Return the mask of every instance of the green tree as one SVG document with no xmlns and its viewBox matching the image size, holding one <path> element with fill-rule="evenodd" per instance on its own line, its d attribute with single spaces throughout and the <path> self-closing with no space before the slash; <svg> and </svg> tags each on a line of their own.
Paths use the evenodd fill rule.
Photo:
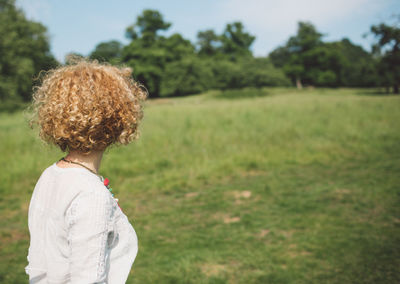
<svg viewBox="0 0 400 284">
<path fill-rule="evenodd" d="M 234 61 L 242 57 L 251 57 L 252 55 L 250 48 L 255 39 L 254 36 L 246 32 L 242 23 L 240 22 L 235 22 L 227 25 L 221 37 L 222 46 L 221 49 L 224 54 L 228 56 L 228 58 Z"/>
<path fill-rule="evenodd" d="M 33 21 L 27 20 L 22 10 L 16 8 L 14 0 L 0 0 L 0 96 L 0 100 L 28 101 L 31 99 L 32 79 L 42 70 L 46 70 L 58 64 L 50 52 L 46 28 L 41 24 Z"/>
<path fill-rule="evenodd" d="M 326 43 L 322 41 L 322 34 L 310 23 L 299 22 L 296 36 L 290 37 L 286 44 L 274 50 L 269 56 L 274 65 L 279 68 L 283 68 L 285 72 L 300 89 L 303 84 L 309 85 L 334 87 L 339 86 L 346 86 L 357 87 L 355 86 L 368 87 L 373 86 L 377 84 L 376 63 L 372 56 L 359 46 L 352 44 L 347 38 L 341 41 Z"/>
<path fill-rule="evenodd" d="M 235 62 L 224 59 L 216 60 L 208 59 L 208 65 L 212 67 L 213 75 L 213 88 L 226 90 L 227 89 L 239 89 L 247 87 L 254 87 L 258 88 L 268 86 L 286 86 L 290 85 L 290 81 L 283 72 L 282 70 L 273 66 L 273 65 L 268 58 L 243 58 Z"/>
<path fill-rule="evenodd" d="M 338 84 L 341 86 L 356 87 L 368 87 L 377 86 L 379 83 L 379 78 L 377 72 L 377 60 L 375 60 L 371 53 L 367 52 L 360 46 L 354 44 L 349 40 L 345 38 L 340 41 L 325 43 L 324 45 L 333 52 L 337 52 L 339 58 L 332 63 L 336 67 L 335 72 L 339 80 Z"/>
<path fill-rule="evenodd" d="M 122 49 L 122 61 L 126 63 L 133 68 L 133 73 L 136 79 L 148 88 L 150 96 L 155 97 L 160 95 L 161 82 L 164 68 L 167 60 L 167 53 L 165 49 L 162 45 L 162 38 L 158 32 L 167 30 L 172 25 L 169 23 L 164 21 L 163 17 L 157 10 L 144 10 L 141 15 L 138 16 L 135 23 L 126 29 L 126 36 L 132 41 Z"/>
<path fill-rule="evenodd" d="M 334 87 L 339 85 L 340 77 L 339 76 L 342 63 L 342 58 L 340 53 L 336 50 L 325 44 L 321 44 L 311 49 L 308 50 L 301 55 L 301 61 L 304 67 L 305 72 L 302 75 L 302 81 L 309 85 L 322 86 Z"/>
<path fill-rule="evenodd" d="M 167 65 L 164 72 L 161 87 L 161 96 L 178 96 L 199 93 L 204 91 L 212 87 L 213 78 L 213 74 L 209 64 L 195 55 L 183 57 L 181 60 L 172 62 Z"/>
<path fill-rule="evenodd" d="M 171 62 L 179 60 L 187 56 L 191 57 L 191 56 L 195 54 L 195 48 L 192 43 L 188 40 L 183 38 L 180 34 L 176 33 L 168 37 L 160 37 L 158 45 L 165 51 L 166 55 L 166 62 Z"/>
<path fill-rule="evenodd" d="M 263 85 L 259 79 L 264 78 L 265 71 L 256 64 L 250 48 L 255 39 L 255 37 L 246 31 L 241 22 L 236 22 L 227 24 L 222 34 L 218 35 L 212 30 L 208 30 L 202 31 L 197 34 L 197 38 L 198 54 L 202 59 L 211 69 L 213 76 L 208 85 L 209 88 L 224 89 L 233 89 L 246 87 L 248 86 Z"/>
<path fill-rule="evenodd" d="M 96 59 L 100 61 L 105 61 L 109 62 L 113 64 L 117 64 L 120 62 L 122 54 L 122 50 L 123 46 L 119 41 L 113 40 L 111 41 L 99 43 L 91 53 L 90 56 L 91 59 Z"/>
<path fill-rule="evenodd" d="M 162 35 L 160 31 L 165 31 L 170 27 L 170 23 L 165 22 L 161 14 L 153 10 L 145 10 L 137 19 L 135 23 L 127 28 L 126 35 L 132 41 L 122 49 L 122 61 L 133 68 L 134 77 L 148 88 L 151 97 L 166 96 L 178 96 L 202 92 L 212 88 L 222 89 L 284 85 L 288 85 L 288 79 L 282 71 L 274 67 L 268 59 L 254 58 L 250 49 L 255 37 L 245 31 L 243 24 L 239 22 L 227 24 L 223 34 L 218 35 L 212 30 L 198 32 L 197 50 L 191 42 L 176 33 L 167 37 Z"/>
<path fill-rule="evenodd" d="M 213 30 L 204 30 L 206 31 L 202 31 L 198 32 L 197 37 L 198 54 L 201 56 L 214 56 L 220 51 L 222 43 L 221 41 L 221 37 L 216 34 Z"/>
<path fill-rule="evenodd" d="M 270 55 L 272 62 L 278 67 L 283 67 L 287 75 L 291 77 L 296 84 L 298 88 L 302 87 L 303 83 L 310 84 L 314 84 L 319 81 L 315 78 L 318 64 L 316 66 L 316 63 L 312 56 L 316 53 L 322 55 L 326 54 L 325 50 L 314 50 L 322 45 L 322 36 L 311 23 L 305 22 L 299 22 L 296 36 L 290 37 L 285 46 L 275 49 Z"/>
<path fill-rule="evenodd" d="M 263 57 L 257 57 L 255 58 L 242 60 L 240 65 L 241 69 L 245 71 L 244 75 L 246 79 L 244 83 L 244 87 L 252 86 L 258 88 L 268 86 L 290 86 L 290 79 L 284 74 L 283 70 L 277 68 L 271 63 L 270 59 Z"/>
<path fill-rule="evenodd" d="M 137 17 L 136 23 L 130 26 L 126 30 L 126 36 L 131 39 L 134 40 L 139 38 L 143 41 L 146 46 L 151 46 L 156 40 L 159 36 L 159 31 L 163 31 L 168 30 L 172 23 L 165 22 L 162 15 L 159 11 L 147 9 L 142 12 L 142 14 Z"/>
<path fill-rule="evenodd" d="M 383 23 L 371 27 L 371 33 L 374 34 L 378 41 L 373 47 L 374 51 L 380 54 L 380 61 L 379 68 L 381 75 L 382 83 L 387 86 L 392 86 L 394 94 L 399 94 L 400 76 L 400 29 L 397 25 L 390 26 Z"/>
<path fill-rule="evenodd" d="M 127 28 L 127 35 L 132 41 L 122 49 L 122 60 L 134 69 L 133 73 L 136 79 L 148 88 L 150 96 L 155 97 L 173 95 L 180 95 L 195 92 L 188 87 L 189 83 L 185 82 L 187 86 L 173 88 L 169 82 L 162 82 L 165 80 L 174 80 L 174 75 L 177 79 L 173 82 L 178 82 L 182 76 L 180 66 L 183 70 L 190 69 L 194 62 L 192 58 L 195 54 L 195 48 L 191 42 L 185 39 L 179 34 L 175 33 L 168 37 L 160 35 L 159 32 L 167 30 L 171 24 L 164 21 L 162 16 L 158 11 L 150 10 L 145 10 L 142 15 L 138 16 L 136 23 Z"/>
<path fill-rule="evenodd" d="M 133 68 L 133 74 L 136 80 L 145 85 L 149 92 L 149 97 L 158 97 L 160 93 L 161 82 L 166 59 L 166 52 L 161 46 L 157 45 L 148 46 L 139 38 L 134 40 L 129 44 L 123 48 L 122 56 L 123 62 Z"/>
<path fill-rule="evenodd" d="M 194 51 L 194 47 L 191 42 L 185 39 L 180 34 L 174 34 L 169 37 L 159 37 L 151 46 L 147 46 L 141 38 L 138 38 L 132 42 L 123 49 L 123 61 L 133 68 L 136 79 L 145 85 L 149 89 L 150 96 L 154 97 L 170 95 L 180 95 L 184 93 L 180 92 L 176 92 L 162 91 L 162 86 L 170 86 L 169 84 L 162 84 L 162 80 L 170 80 L 172 75 L 172 70 L 177 70 L 177 66 L 192 61 L 181 61 L 184 59 L 195 55 Z"/>
</svg>

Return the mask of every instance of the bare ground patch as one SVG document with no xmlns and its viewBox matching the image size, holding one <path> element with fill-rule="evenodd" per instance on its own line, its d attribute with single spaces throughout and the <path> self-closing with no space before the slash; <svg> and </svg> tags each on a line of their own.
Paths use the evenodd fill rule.
<svg viewBox="0 0 400 284">
<path fill-rule="evenodd" d="M 212 219 L 217 221 L 220 222 L 222 221 L 224 224 L 228 224 L 240 222 L 241 218 L 237 216 L 232 216 L 226 213 L 218 212 L 212 216 Z"/>
<path fill-rule="evenodd" d="M 268 229 L 263 229 L 263 231 L 262 229 L 258 235 L 256 235 L 260 238 L 263 238 L 269 234 L 270 232 L 270 230 Z"/>
<path fill-rule="evenodd" d="M 282 236 L 286 239 L 290 239 L 296 231 L 297 230 L 281 230 L 277 231 L 278 234 Z"/>
<path fill-rule="evenodd" d="M 27 233 L 21 230 L 15 229 L 10 229 L 10 228 L 4 231 L 3 231 L 0 237 L 0 249 L 9 245 L 13 243 L 15 243 L 21 240 L 28 240 L 29 238 L 29 233 Z"/>
<path fill-rule="evenodd" d="M 253 196 L 252 192 L 250 190 L 246 190 L 240 191 L 235 190 L 233 191 L 226 192 L 226 194 L 229 198 L 233 198 L 236 205 L 239 205 L 248 200 Z"/>
<path fill-rule="evenodd" d="M 223 222 L 226 224 L 241 222 L 239 221 L 241 220 L 240 217 L 234 217 L 226 216 L 225 218 L 224 216 Z"/>
<path fill-rule="evenodd" d="M 248 190 L 243 190 L 245 191 L 235 191 L 233 192 L 233 196 L 237 199 L 244 198 L 242 199 L 247 199 L 251 197 L 252 196 L 252 192 Z"/>
<path fill-rule="evenodd" d="M 185 196 L 187 198 L 191 198 L 196 197 L 200 194 L 197 192 L 188 192 L 190 193 L 186 193 Z"/>
<path fill-rule="evenodd" d="M 343 200 L 344 199 L 348 198 L 351 193 L 351 191 L 347 189 L 336 189 L 335 191 L 334 189 L 333 195 L 334 193 L 334 198 L 339 201 Z"/>
<path fill-rule="evenodd" d="M 239 271 L 240 263 L 237 261 L 233 260 L 228 263 L 220 264 L 222 263 L 215 263 L 211 262 L 205 263 L 201 263 L 200 262 L 199 267 L 201 271 L 207 278 L 224 276 L 228 278 L 228 282 L 226 283 L 238 283 L 237 280 L 235 276 L 236 272 Z"/>
<path fill-rule="evenodd" d="M 204 263 L 200 265 L 200 270 L 201 268 L 202 273 L 208 277 L 218 276 L 222 274 L 227 272 L 227 265 L 223 264 L 208 263 Z"/>
</svg>

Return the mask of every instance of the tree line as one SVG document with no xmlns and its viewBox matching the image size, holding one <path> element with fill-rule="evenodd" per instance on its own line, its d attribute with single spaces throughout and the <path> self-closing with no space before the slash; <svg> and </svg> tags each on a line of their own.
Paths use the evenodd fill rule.
<svg viewBox="0 0 400 284">
<path fill-rule="evenodd" d="M 157 10 L 144 10 L 132 25 L 128 26 L 125 32 L 129 42 L 126 46 L 116 40 L 99 43 L 87 57 L 119 65 L 126 65 L 134 68 L 133 77 L 147 87 L 151 97 L 181 96 L 203 92 L 210 89 L 238 89 L 246 87 L 285 86 L 349 87 L 385 87 L 395 93 L 399 93 L 400 75 L 400 28 L 382 23 L 371 27 L 370 32 L 376 39 L 372 51 L 368 52 L 348 39 L 331 42 L 323 42 L 323 36 L 312 23 L 299 21 L 296 34 L 290 37 L 284 45 L 278 47 L 265 57 L 255 57 L 250 49 L 256 37 L 248 32 L 241 22 L 228 23 L 220 35 L 211 29 L 198 32 L 197 39 L 194 43 L 177 33 L 167 36 L 163 35 L 171 26 Z M 27 19 L 22 11 L 15 6 L 15 0 L 0 0 L 0 101 L 30 101 L 32 86 L 41 70 L 47 70 L 60 64 L 51 53 L 46 27 L 41 24 Z M 66 59 L 66 65 L 71 54 Z"/>
</svg>

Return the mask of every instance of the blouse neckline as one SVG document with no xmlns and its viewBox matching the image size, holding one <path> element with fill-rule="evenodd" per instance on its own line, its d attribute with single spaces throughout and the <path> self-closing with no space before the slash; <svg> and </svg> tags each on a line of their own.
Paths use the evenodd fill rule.
<svg viewBox="0 0 400 284">
<path fill-rule="evenodd" d="M 74 167 L 66 168 L 62 168 L 58 166 L 57 167 L 57 162 L 54 162 L 52 166 L 55 170 L 60 172 L 72 170 L 73 171 L 77 171 L 75 170 L 88 173 L 92 175 L 94 175 L 93 173 L 86 169 L 82 167 Z"/>
</svg>

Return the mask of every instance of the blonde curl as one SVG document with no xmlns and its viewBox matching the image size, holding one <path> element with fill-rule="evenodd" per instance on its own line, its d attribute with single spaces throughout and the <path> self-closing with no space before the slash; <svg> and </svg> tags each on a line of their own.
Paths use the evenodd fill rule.
<svg viewBox="0 0 400 284">
<path fill-rule="evenodd" d="M 42 84 L 34 89 L 32 108 L 34 115 L 30 122 L 30 126 L 39 125 L 39 136 L 48 143 L 57 145 L 63 152 L 75 150 L 88 155 L 93 151 L 101 151 L 113 144 L 126 144 L 139 137 L 138 127 L 143 115 L 142 104 L 148 95 L 146 89 L 132 79 L 130 68 L 122 68 L 95 61 L 80 60 L 70 65 L 62 66 L 47 72 L 43 78 Z"/>
</svg>

